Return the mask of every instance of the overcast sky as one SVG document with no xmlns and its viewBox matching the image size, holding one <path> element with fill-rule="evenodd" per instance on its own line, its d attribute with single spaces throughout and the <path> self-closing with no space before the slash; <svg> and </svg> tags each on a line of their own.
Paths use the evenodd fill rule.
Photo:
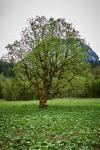
<svg viewBox="0 0 100 150">
<path fill-rule="evenodd" d="M 0 0 L 0 58 L 4 53 L 5 55 L 6 51 L 5 46 L 9 43 L 13 43 L 14 41 L 15 40 L 20 38 L 20 34 L 22 30 L 26 25 L 26 20 L 29 18 L 36 17 L 34 16 L 38 15 L 42 16 L 43 15 L 47 17 L 47 18 L 51 17 L 60 18 L 58 17 L 66 18 L 66 21 L 69 22 L 73 23 L 73 26 L 77 28 L 79 31 L 83 39 L 84 37 L 86 41 L 86 42 L 90 44 L 91 48 L 100 56 L 100 15 L 100 0 Z"/>
</svg>

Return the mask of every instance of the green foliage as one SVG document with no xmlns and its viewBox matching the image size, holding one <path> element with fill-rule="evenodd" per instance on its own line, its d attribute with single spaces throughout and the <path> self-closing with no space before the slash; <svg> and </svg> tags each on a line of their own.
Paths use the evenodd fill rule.
<svg viewBox="0 0 100 150">
<path fill-rule="evenodd" d="M 100 79 L 100 64 L 96 64 L 98 65 L 94 65 L 96 66 L 91 69 L 95 79 Z"/>
<path fill-rule="evenodd" d="M 35 97 L 34 89 L 33 88 L 28 80 L 24 80 L 20 79 L 17 75 L 16 79 L 15 83 L 16 81 L 17 90 L 16 90 L 19 95 L 18 94 L 17 101 L 18 99 L 23 100 L 28 100 L 36 98 Z"/>
<path fill-rule="evenodd" d="M 100 98 L 100 79 L 96 79 L 98 80 L 94 80 L 92 83 L 90 88 L 91 88 L 92 93 L 91 97 L 96 97 Z"/>
<path fill-rule="evenodd" d="M 98 63 L 99 64 L 95 64 L 95 65 L 91 67 L 92 78 L 90 80 L 89 78 L 85 86 L 86 88 L 84 94 L 86 97 L 100 97 L 100 64 Z"/>
<path fill-rule="evenodd" d="M 17 99 L 24 100 L 29 100 L 34 98 L 35 97 L 34 95 L 34 91 L 29 82 L 28 81 L 24 81 L 20 80 L 21 79 L 17 77 L 15 78 L 5 78 L 4 76 L 4 79 L 1 85 L 2 89 L 1 87 L 2 98 L 6 99 L 7 100 L 19 100 Z"/>
<path fill-rule="evenodd" d="M 3 83 L 5 80 L 5 76 L 2 74 L 0 74 L 0 99 L 3 98 L 3 91 L 2 93 L 3 87 Z"/>
<path fill-rule="evenodd" d="M 3 86 L 2 91 L 3 95 L 6 100 L 15 100 L 16 98 L 17 91 L 14 90 L 18 89 L 16 87 L 16 83 L 15 83 L 13 78 L 5 78 L 4 83 L 3 81 L 2 88 Z"/>
<path fill-rule="evenodd" d="M 85 97 L 92 97 L 99 98 L 100 96 L 100 79 L 96 79 L 92 78 L 94 79 L 86 84 L 86 88 L 84 92 Z"/>
<path fill-rule="evenodd" d="M 13 72 L 14 64 L 9 62 L 8 62 L 1 60 L 0 61 L 0 74 L 2 74 L 3 72 L 4 76 L 9 77 L 14 77 L 15 75 L 14 70 Z"/>
<path fill-rule="evenodd" d="M 0 83 L 0 99 L 3 97 L 2 92 L 2 88 Z"/>
<path fill-rule="evenodd" d="M 85 45 L 85 42 L 81 38 L 78 31 L 76 31 L 72 24 L 66 22 L 66 20 L 61 18 L 56 19 L 52 18 L 48 19 L 43 16 L 41 17 L 37 16 L 36 18 L 29 19 L 29 23 L 27 27 L 23 30 L 21 40 L 19 41 L 15 41 L 12 45 L 10 44 L 7 45 L 8 55 L 8 59 L 12 60 L 13 59 L 16 65 L 16 71 L 18 68 L 18 72 L 21 72 L 20 75 L 24 76 L 26 80 L 27 82 L 27 80 L 33 85 L 35 92 L 39 95 L 39 99 L 43 100 L 41 99 L 47 100 L 50 95 L 51 97 L 51 93 L 52 93 L 54 97 L 56 94 L 60 93 L 62 89 L 70 85 L 71 87 L 71 82 L 74 78 L 76 76 L 80 74 L 83 75 L 88 66 L 86 62 L 86 58 L 85 53 L 87 49 Z"/>
<path fill-rule="evenodd" d="M 20 149 L 24 149 L 24 150 L 28 149 L 37 150 L 35 149 L 42 150 L 53 150 L 51 149 L 58 150 L 89 150 L 100 149 L 100 99 L 67 99 L 63 100 L 57 99 L 59 100 L 54 100 L 48 101 L 49 105 L 50 106 L 46 109 L 42 110 L 37 107 L 37 101 L 31 102 L 33 101 L 27 102 L 4 102 L 6 101 L 0 102 L 0 149 L 2 150 L 6 150 L 11 149 L 9 150 Z"/>
</svg>

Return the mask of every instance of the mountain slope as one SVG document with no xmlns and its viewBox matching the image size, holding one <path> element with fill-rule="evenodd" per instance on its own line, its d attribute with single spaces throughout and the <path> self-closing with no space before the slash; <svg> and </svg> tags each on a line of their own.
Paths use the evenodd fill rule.
<svg viewBox="0 0 100 150">
<path fill-rule="evenodd" d="M 92 62 L 98 63 L 99 62 L 99 58 L 95 51 L 93 51 L 89 46 L 87 52 L 88 62 L 90 63 L 94 63 Z"/>
</svg>

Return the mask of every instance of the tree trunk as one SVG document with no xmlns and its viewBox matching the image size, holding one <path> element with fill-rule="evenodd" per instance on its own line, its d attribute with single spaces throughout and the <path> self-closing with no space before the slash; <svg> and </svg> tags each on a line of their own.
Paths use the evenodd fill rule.
<svg viewBox="0 0 100 150">
<path fill-rule="evenodd" d="M 46 88 L 42 88 L 44 89 L 41 89 L 40 94 L 39 106 L 40 108 L 44 108 L 47 107 L 47 102 L 48 96 L 48 92 Z"/>
</svg>

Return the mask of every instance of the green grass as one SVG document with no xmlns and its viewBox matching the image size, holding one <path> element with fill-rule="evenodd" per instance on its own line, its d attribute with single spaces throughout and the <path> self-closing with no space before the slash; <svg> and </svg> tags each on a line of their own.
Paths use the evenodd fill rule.
<svg viewBox="0 0 100 150">
<path fill-rule="evenodd" d="M 47 108 L 42 110 L 38 108 L 38 103 L 37 101 L 21 102 L 23 101 L 15 102 L 11 102 L 1 101 L 0 104 L 0 150 L 100 150 L 100 99 L 62 99 L 57 100 L 54 100 L 48 101 L 48 106 Z"/>
</svg>

